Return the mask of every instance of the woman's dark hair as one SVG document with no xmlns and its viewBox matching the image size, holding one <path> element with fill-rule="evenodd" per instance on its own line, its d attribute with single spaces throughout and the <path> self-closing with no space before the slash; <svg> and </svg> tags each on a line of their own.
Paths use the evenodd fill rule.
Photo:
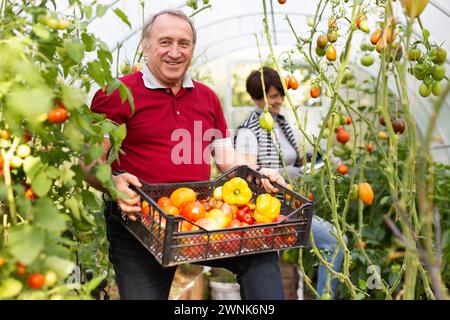
<svg viewBox="0 0 450 320">
<path fill-rule="evenodd" d="M 264 96 L 262 86 L 260 70 L 253 70 L 247 78 L 246 83 L 246 90 L 254 100 L 261 100 Z M 271 86 L 275 87 L 283 96 L 284 94 L 284 90 L 281 81 L 280 77 L 277 71 L 272 68 L 268 67 L 263 67 L 263 74 L 266 93 L 267 93 Z"/>
</svg>

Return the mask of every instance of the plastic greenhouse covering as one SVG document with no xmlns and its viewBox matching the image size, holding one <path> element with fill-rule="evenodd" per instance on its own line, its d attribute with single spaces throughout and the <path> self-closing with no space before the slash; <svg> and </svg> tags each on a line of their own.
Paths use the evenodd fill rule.
<svg viewBox="0 0 450 320">
<path fill-rule="evenodd" d="M 196 51 L 197 61 L 194 61 L 193 68 L 199 65 L 213 66 L 214 70 L 215 88 L 223 99 L 223 105 L 231 127 L 238 122 L 232 120 L 230 69 L 233 64 L 245 61 L 252 61 L 258 64 L 258 53 L 254 34 L 258 34 L 263 57 L 268 51 L 265 39 L 261 37 L 263 30 L 263 6 L 260 0 L 211 0 L 211 7 L 193 17 L 198 33 Z M 104 4 L 123 10 L 129 18 L 132 28 L 126 28 L 111 10 L 104 17 L 94 19 L 89 28 L 112 48 L 121 47 L 121 58 L 131 60 L 139 43 L 142 29 L 142 8 L 139 1 L 128 0 L 126 1 L 105 1 Z M 314 15 L 317 5 L 316 1 L 292 0 L 280 7 L 276 1 L 269 1 L 269 26 L 278 52 L 288 48 L 295 48 L 295 39 L 285 18 L 287 14 L 293 22 L 294 27 L 300 34 L 307 29 L 306 18 Z M 450 50 L 449 34 L 446 27 L 450 21 L 450 2 L 445 0 L 431 0 L 422 18 L 431 34 L 430 41 L 442 44 L 445 49 Z M 450 163 L 450 96 L 449 95 L 437 123 L 433 145 L 433 155 L 437 162 Z M 411 75 L 407 83 L 413 111 L 416 117 L 419 132 L 423 133 L 431 113 L 430 102 L 421 98 L 417 93 L 418 84 Z M 193 12 L 184 1 L 145 1 L 144 12 L 145 17 L 165 8 L 177 8 L 189 13 Z M 367 69 L 356 63 L 356 57 L 351 57 L 358 72 L 376 76 L 375 72 L 379 69 L 376 62 L 372 68 Z M 404 23 L 405 19 L 399 1 L 394 4 L 400 23 Z M 357 47 L 363 39 L 363 35 L 357 35 L 354 40 Z M 413 33 L 420 34 L 417 24 Z M 389 83 L 390 89 L 394 89 L 395 83 Z M 337 46 L 342 45 L 344 40 L 340 39 Z M 323 16 L 331 16 L 329 12 L 325 12 Z M 450 61 L 447 57 L 446 67 Z"/>
</svg>

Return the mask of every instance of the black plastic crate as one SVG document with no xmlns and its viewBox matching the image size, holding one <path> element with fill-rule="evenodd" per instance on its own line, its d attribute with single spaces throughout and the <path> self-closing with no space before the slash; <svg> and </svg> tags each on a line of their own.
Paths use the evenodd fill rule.
<svg viewBox="0 0 450 320">
<path fill-rule="evenodd" d="M 142 188 L 134 188 L 143 200 L 147 201 L 149 205 L 149 211 L 148 215 L 140 214 L 138 221 L 132 221 L 119 208 L 111 214 L 118 220 L 151 252 L 162 266 L 170 266 L 190 262 L 197 262 L 274 251 L 289 248 L 307 247 L 313 212 L 314 203 L 305 197 L 276 183 L 271 183 L 280 190 L 276 195 L 281 201 L 281 214 L 287 216 L 288 220 L 276 223 L 255 224 L 243 227 L 231 228 L 209 231 L 201 228 L 195 231 L 181 231 L 181 225 L 183 221 L 189 221 L 180 215 L 167 215 L 157 204 L 157 200 L 163 196 L 169 196 L 176 188 L 188 187 L 196 191 L 198 199 L 204 199 L 211 195 L 216 187 L 221 186 L 230 179 L 237 176 L 247 181 L 253 193 L 252 199 L 255 204 L 258 195 L 266 192 L 260 183 L 262 175 L 246 166 L 239 166 L 211 181 L 149 184 L 141 180 Z"/>
</svg>

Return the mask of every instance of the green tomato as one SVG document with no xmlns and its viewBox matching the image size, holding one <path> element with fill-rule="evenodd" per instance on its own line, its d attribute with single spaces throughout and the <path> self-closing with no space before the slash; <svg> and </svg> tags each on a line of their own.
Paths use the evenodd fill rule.
<svg viewBox="0 0 450 320">
<path fill-rule="evenodd" d="M 422 53 L 420 49 L 416 47 L 417 48 L 410 48 L 408 52 L 408 56 L 410 61 L 418 61 L 420 58 L 422 54 Z"/>
<path fill-rule="evenodd" d="M 58 26 L 57 28 L 61 30 L 67 29 L 69 25 L 69 22 L 66 20 L 62 19 L 58 21 Z"/>
<path fill-rule="evenodd" d="M 316 48 L 316 53 L 319 57 L 323 57 L 325 55 L 326 51 L 326 49 L 324 48 L 322 48 L 318 46 Z"/>
<path fill-rule="evenodd" d="M 434 96 L 439 96 L 441 93 L 442 89 L 442 85 L 440 81 L 439 82 L 435 82 L 432 86 L 432 92 Z"/>
<path fill-rule="evenodd" d="M 45 285 L 49 287 L 51 287 L 55 285 L 58 279 L 58 278 L 57 274 L 53 271 L 49 270 L 51 271 L 46 272 L 45 277 Z"/>
<path fill-rule="evenodd" d="M 310 17 L 308 17 L 307 20 L 307 24 L 309 27 L 313 27 L 314 25 L 314 18 Z"/>
<path fill-rule="evenodd" d="M 21 167 L 23 162 L 22 158 L 21 158 L 18 156 L 13 156 L 11 159 L 11 165 L 13 168 L 17 168 Z"/>
<path fill-rule="evenodd" d="M 260 127 L 270 132 L 273 129 L 274 125 L 274 120 L 272 116 L 269 111 L 263 111 L 259 119 Z"/>
<path fill-rule="evenodd" d="M 436 64 L 441 64 L 445 63 L 447 55 L 447 51 L 445 49 L 441 48 L 432 48 L 429 54 L 432 61 Z"/>
<path fill-rule="evenodd" d="M 31 149 L 28 145 L 24 144 L 17 146 L 16 152 L 17 156 L 18 156 L 23 159 L 30 155 L 31 151 Z"/>
<path fill-rule="evenodd" d="M 337 31 L 333 30 L 330 30 L 327 34 L 327 38 L 330 43 L 335 43 L 337 40 L 338 39 L 338 35 Z"/>
<path fill-rule="evenodd" d="M 369 54 L 366 54 L 361 57 L 360 61 L 362 65 L 367 67 L 372 65 L 373 64 L 375 60 L 373 56 Z"/>
<path fill-rule="evenodd" d="M 351 80 L 348 80 L 346 84 L 348 88 L 354 88 L 356 85 L 356 81 L 353 79 L 349 79 Z"/>
<path fill-rule="evenodd" d="M 439 81 L 445 78 L 446 69 L 444 65 L 435 65 L 432 72 L 432 76 L 434 80 Z"/>
<path fill-rule="evenodd" d="M 415 76 L 417 80 L 422 80 L 426 77 L 427 73 L 427 67 L 425 64 L 417 63 L 414 67 L 413 73 L 414 71 L 414 76 Z"/>
<path fill-rule="evenodd" d="M 360 26 L 360 30 L 366 33 L 368 33 L 370 30 L 368 21 L 365 19 L 361 21 L 359 25 Z"/>
<path fill-rule="evenodd" d="M 432 90 L 432 87 L 427 85 L 426 83 L 421 83 L 421 85 L 419 87 L 419 94 L 423 97 L 427 97 L 431 94 Z"/>
<path fill-rule="evenodd" d="M 57 30 L 59 25 L 59 21 L 55 18 L 49 18 L 46 22 L 47 27 L 53 30 Z"/>
</svg>

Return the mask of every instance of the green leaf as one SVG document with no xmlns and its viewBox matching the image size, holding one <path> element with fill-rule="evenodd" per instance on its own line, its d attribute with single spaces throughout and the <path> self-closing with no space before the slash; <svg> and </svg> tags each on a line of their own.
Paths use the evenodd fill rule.
<svg viewBox="0 0 450 320">
<path fill-rule="evenodd" d="M 107 95 L 109 95 L 117 89 L 122 83 L 121 81 L 116 78 L 113 79 L 113 80 L 108 83 Z"/>
<path fill-rule="evenodd" d="M 72 86 L 68 86 L 64 85 L 62 87 L 62 98 L 64 103 L 67 108 L 67 109 L 72 110 L 79 108 L 86 103 L 87 99 L 87 95 L 84 91 Z"/>
<path fill-rule="evenodd" d="M 64 161 L 59 167 L 60 175 L 60 180 L 62 183 L 63 184 L 70 182 L 75 175 L 75 172 L 71 169 L 72 165 L 72 163 L 68 161 Z"/>
<path fill-rule="evenodd" d="M 64 44 L 64 46 L 67 50 L 68 55 L 77 63 L 81 63 L 83 59 L 84 55 L 84 48 L 83 44 L 78 40 L 80 39 L 73 39 L 66 41 Z"/>
<path fill-rule="evenodd" d="M 38 256 L 44 248 L 45 236 L 44 231 L 33 227 L 29 225 L 21 225 L 11 230 L 10 235 L 9 249 L 12 255 L 18 260 L 26 264 L 31 264 Z"/>
<path fill-rule="evenodd" d="M 131 24 L 128 19 L 126 15 L 123 11 L 118 8 L 117 7 L 114 11 L 115 14 L 126 24 L 131 28 Z"/>
<path fill-rule="evenodd" d="M 100 64 L 96 61 L 91 61 L 93 62 L 88 62 L 88 70 L 87 68 L 88 73 L 95 82 L 103 89 L 105 86 L 105 78 L 103 70 Z"/>
<path fill-rule="evenodd" d="M 48 193 L 50 190 L 52 184 L 52 180 L 49 179 L 46 172 L 47 171 L 41 170 L 33 180 L 32 183 L 32 188 L 38 197 L 45 197 Z"/>
<path fill-rule="evenodd" d="M 85 47 L 85 50 L 89 52 L 94 51 L 96 46 L 95 44 L 95 40 L 94 36 L 89 34 L 85 32 L 83 32 L 81 36 L 81 38 Z"/>
<path fill-rule="evenodd" d="M 0 299 L 10 299 L 16 296 L 20 293 L 23 288 L 23 286 L 21 282 L 15 279 L 11 278 L 4 279 L 6 280 L 1 281 L 0 290 Z"/>
<path fill-rule="evenodd" d="M 94 160 L 99 160 L 103 154 L 104 150 L 103 146 L 101 145 L 92 145 L 89 150 L 89 154 L 93 161 Z"/>
<path fill-rule="evenodd" d="M 89 5 L 87 5 L 83 7 L 83 10 L 86 16 L 86 19 L 89 20 L 91 19 L 92 15 L 92 7 Z"/>
<path fill-rule="evenodd" d="M 85 190 L 84 189 L 81 193 L 82 199 L 83 199 L 83 203 L 85 207 L 93 208 L 97 208 L 99 207 L 99 203 L 97 201 L 95 196 L 92 192 Z"/>
<path fill-rule="evenodd" d="M 97 17 L 102 17 L 106 12 L 108 7 L 104 5 L 98 4 L 96 8 L 96 13 Z"/>
<path fill-rule="evenodd" d="M 33 180 L 36 174 L 40 171 L 43 166 L 39 157 L 28 156 L 28 157 L 24 159 L 23 166 L 23 168 L 28 179 Z"/>
<path fill-rule="evenodd" d="M 109 181 L 111 178 L 112 173 L 111 172 L 111 168 L 109 165 L 105 164 L 100 164 L 95 167 L 95 174 L 98 179 L 103 183 Z"/>
<path fill-rule="evenodd" d="M 116 141 L 122 144 L 123 138 L 124 140 L 127 135 L 127 128 L 125 124 L 121 124 L 121 125 L 117 127 L 116 136 Z"/>
<path fill-rule="evenodd" d="M 34 217 L 34 222 L 38 225 L 52 232 L 58 233 L 63 231 L 66 227 L 64 216 L 55 208 L 52 201 L 48 198 L 43 198 L 36 201 L 36 209 Z"/>
<path fill-rule="evenodd" d="M 92 279 L 87 285 L 86 289 L 89 293 L 97 288 L 105 278 L 106 276 L 102 275 L 104 276 L 98 276 Z"/>
<path fill-rule="evenodd" d="M 44 26 L 40 24 L 37 24 L 32 26 L 32 30 L 36 35 L 42 39 L 47 40 L 50 38 L 50 32 Z"/>
<path fill-rule="evenodd" d="M 361 279 L 359 279 L 359 287 L 363 290 L 365 290 L 367 288 L 367 284 L 365 280 Z"/>
<path fill-rule="evenodd" d="M 55 256 L 48 256 L 44 262 L 45 266 L 49 269 L 55 271 L 60 277 L 64 278 L 71 274 L 75 267 L 75 264 L 71 261 Z"/>
<path fill-rule="evenodd" d="M 33 122 L 39 122 L 38 117 L 43 114 L 49 112 L 53 105 L 53 92 L 48 88 L 44 86 L 40 86 L 35 88 L 23 87 L 12 89 L 10 94 L 7 96 L 7 100 L 8 109 L 23 118 Z"/>
</svg>

